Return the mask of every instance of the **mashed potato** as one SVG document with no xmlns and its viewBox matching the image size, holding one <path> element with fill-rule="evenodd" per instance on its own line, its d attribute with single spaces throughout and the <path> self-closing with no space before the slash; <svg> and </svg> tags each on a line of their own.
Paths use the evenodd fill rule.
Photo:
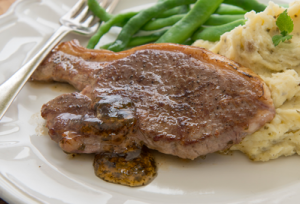
<svg viewBox="0 0 300 204">
<path fill-rule="evenodd" d="M 200 40 L 194 43 L 194 46 L 204 47 L 214 52 L 225 56 L 253 70 L 263 78 L 270 89 L 276 110 L 276 114 L 275 119 L 253 134 L 248 136 L 239 144 L 232 147 L 231 150 L 240 150 L 249 156 L 249 158 L 255 161 L 267 161 L 271 159 L 275 159 L 281 156 L 287 156 L 300 153 L 300 76 L 300 0 L 290 4 L 288 12 L 294 22 L 294 28 L 292 40 L 281 43 L 276 47 L 273 45 L 272 38 L 275 35 L 280 33 L 276 25 L 276 19 L 285 9 L 271 2 L 269 4 L 265 11 L 260 13 L 250 12 L 245 15 L 248 20 L 244 26 L 240 26 L 229 32 L 224 34 L 218 43 L 211 43 Z"/>
</svg>

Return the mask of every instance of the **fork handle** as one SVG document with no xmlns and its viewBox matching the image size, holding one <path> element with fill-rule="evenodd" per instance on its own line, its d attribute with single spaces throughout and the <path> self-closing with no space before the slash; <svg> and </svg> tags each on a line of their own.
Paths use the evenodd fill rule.
<svg viewBox="0 0 300 204">
<path fill-rule="evenodd" d="M 25 64 L 14 74 L 7 80 L 5 82 L 0 85 L 0 95 L 1 93 L 0 102 L 0 120 L 1 120 L 7 110 L 19 92 L 25 84 L 35 70 L 38 66 L 59 41 L 68 33 L 72 30 L 71 29 L 65 26 L 61 26 L 50 38 L 39 52 L 30 60 Z"/>
</svg>

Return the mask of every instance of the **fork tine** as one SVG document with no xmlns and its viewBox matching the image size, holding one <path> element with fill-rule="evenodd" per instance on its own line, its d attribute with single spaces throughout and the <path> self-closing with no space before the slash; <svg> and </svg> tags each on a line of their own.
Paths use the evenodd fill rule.
<svg viewBox="0 0 300 204">
<path fill-rule="evenodd" d="M 79 2 L 75 4 L 75 5 L 68 13 L 61 17 L 60 21 L 62 25 L 71 29 L 72 30 L 82 34 L 91 34 L 95 32 L 100 24 L 100 22 L 96 15 L 95 17 L 93 14 L 89 9 L 87 4 L 87 0 L 79 0 Z M 98 0 L 102 2 L 100 4 L 107 12 L 111 13 L 112 11 L 115 7 L 118 2 L 118 0 Z"/>
<path fill-rule="evenodd" d="M 85 0 L 81 0 L 77 2 L 71 10 L 67 12 L 64 16 L 68 18 L 72 18 L 82 7 L 84 3 L 85 5 Z"/>
<path fill-rule="evenodd" d="M 119 1 L 120 0 L 112 0 L 112 2 L 108 7 L 106 10 L 108 13 L 112 13 L 112 12 L 115 8 Z"/>
<path fill-rule="evenodd" d="M 90 16 L 83 22 L 83 26 L 88 27 L 93 20 L 94 20 L 94 16 L 90 15 L 92 16 Z"/>
<path fill-rule="evenodd" d="M 100 23 L 99 22 L 90 27 L 90 30 L 93 32 L 97 31 L 98 28 Z"/>
<path fill-rule="evenodd" d="M 100 3 L 101 6 L 105 8 L 106 8 L 108 1 L 109 0 L 102 0 Z"/>
<path fill-rule="evenodd" d="M 89 10 L 88 6 L 86 4 L 85 6 L 80 13 L 76 16 L 74 16 L 76 21 L 79 22 L 81 22 L 86 16 Z"/>
</svg>

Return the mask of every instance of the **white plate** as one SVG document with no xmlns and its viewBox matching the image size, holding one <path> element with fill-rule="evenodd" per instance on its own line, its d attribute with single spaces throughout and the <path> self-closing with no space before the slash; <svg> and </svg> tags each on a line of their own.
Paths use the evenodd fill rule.
<svg viewBox="0 0 300 204">
<path fill-rule="evenodd" d="M 92 164 L 93 156 L 89 155 L 71 158 L 62 152 L 56 143 L 50 140 L 40 115 L 40 107 L 46 102 L 63 93 L 74 91 L 70 86 L 55 84 L 27 83 L 0 123 L 0 196 L 10 203 L 99 203 L 117 204 L 122 203 L 128 204 L 149 203 L 249 203 L 299 203 L 300 179 L 300 164 L 298 156 L 287 157 L 264 163 L 253 163 L 245 156 L 238 152 L 231 156 L 215 154 L 208 155 L 205 160 L 186 161 L 171 156 L 156 154 L 158 165 L 158 175 L 152 183 L 144 187 L 133 188 L 107 183 L 97 178 L 94 174 Z M 0 84 L 10 76 L 40 48 L 59 25 L 57 20 L 73 6 L 75 0 L 28 0 L 15 3 L 8 13 L 0 18 Z M 139 8 L 153 2 L 153 0 L 121 0 L 115 12 L 134 7 Z M 78 38 L 84 46 L 88 40 L 71 33 L 66 40 Z"/>
</svg>

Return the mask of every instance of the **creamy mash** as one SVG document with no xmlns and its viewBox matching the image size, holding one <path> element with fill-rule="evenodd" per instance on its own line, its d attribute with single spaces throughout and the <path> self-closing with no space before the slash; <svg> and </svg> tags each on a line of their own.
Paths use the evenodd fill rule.
<svg viewBox="0 0 300 204">
<path fill-rule="evenodd" d="M 273 45 L 272 38 L 275 35 L 280 33 L 276 25 L 276 19 L 285 9 L 271 2 L 269 4 L 265 11 L 260 13 L 250 12 L 245 15 L 248 20 L 244 26 L 240 26 L 231 31 L 223 35 L 218 43 L 211 43 L 200 40 L 194 43 L 194 46 L 204 47 L 214 52 L 225 56 L 253 70 L 263 78 L 270 89 L 276 110 L 276 116 L 272 121 L 253 134 L 248 136 L 239 144 L 232 147 L 231 150 L 240 150 L 249 156 L 249 158 L 255 161 L 267 161 L 271 159 L 275 159 L 281 156 L 288 156 L 296 153 L 300 154 L 300 66 L 300 1 L 296 1 L 290 4 L 288 12 L 294 23 L 294 28 L 292 40 L 281 43 L 276 47 Z"/>
</svg>

